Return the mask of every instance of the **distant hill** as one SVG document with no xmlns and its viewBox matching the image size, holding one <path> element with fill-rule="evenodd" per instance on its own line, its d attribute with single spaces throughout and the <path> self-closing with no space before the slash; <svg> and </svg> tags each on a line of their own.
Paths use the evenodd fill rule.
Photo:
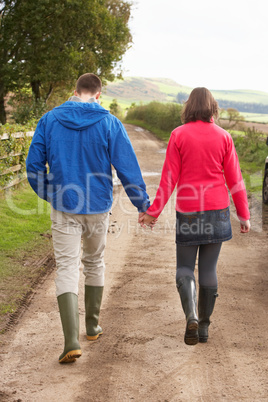
<svg viewBox="0 0 268 402">
<path fill-rule="evenodd" d="M 133 102 L 137 103 L 142 102 L 146 103 L 155 100 L 162 102 L 177 102 L 181 103 L 187 99 L 190 93 L 193 88 L 181 85 L 171 79 L 159 78 L 126 77 L 123 81 L 119 80 L 108 84 L 104 92 L 104 98 L 112 99 L 115 98 L 127 105 L 129 105 Z M 220 107 L 225 109 L 230 108 L 234 108 L 241 112 L 265 114 L 268 114 L 268 93 L 259 91 L 245 90 L 211 90 L 212 94 L 218 102 Z"/>
<path fill-rule="evenodd" d="M 176 101 L 176 97 L 179 91 L 184 92 L 186 91 L 191 92 L 191 88 L 185 87 L 180 85 L 174 81 L 167 79 L 156 79 L 136 77 L 127 77 L 123 80 L 119 80 L 109 83 L 104 90 L 104 94 L 109 97 L 111 97 L 119 99 L 123 99 L 134 102 L 146 102 L 154 100 L 165 101 Z"/>
</svg>

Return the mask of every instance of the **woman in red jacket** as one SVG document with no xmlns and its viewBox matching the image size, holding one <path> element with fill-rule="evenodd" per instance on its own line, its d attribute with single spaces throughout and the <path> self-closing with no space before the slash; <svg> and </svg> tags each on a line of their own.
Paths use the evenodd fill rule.
<svg viewBox="0 0 268 402">
<path fill-rule="evenodd" d="M 233 198 L 242 233 L 246 233 L 250 231 L 249 213 L 247 196 L 239 165 L 238 159 L 231 135 L 214 123 L 213 117 L 218 118 L 218 105 L 210 92 L 205 88 L 195 88 L 191 93 L 183 108 L 182 115 L 183 125 L 176 128 L 171 134 L 158 190 L 153 204 L 139 220 L 142 225 L 153 226 L 176 186 L 177 186 L 176 209 L 176 229 L 177 261 L 176 284 L 186 318 L 185 344 L 193 345 L 199 342 L 207 342 L 210 317 L 214 308 L 218 286 L 216 268 L 222 242 L 232 239 L 229 207 L 230 203 L 227 185 Z M 197 316 L 197 303 L 194 271 L 197 252 L 199 252 L 198 263 L 199 295 Z"/>
</svg>

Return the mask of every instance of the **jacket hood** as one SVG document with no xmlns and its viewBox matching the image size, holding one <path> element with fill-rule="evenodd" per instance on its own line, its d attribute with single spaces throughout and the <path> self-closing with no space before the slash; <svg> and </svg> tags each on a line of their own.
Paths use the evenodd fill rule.
<svg viewBox="0 0 268 402">
<path fill-rule="evenodd" d="M 55 117 L 64 127 L 75 130 L 81 130 L 85 129 L 101 120 L 109 115 L 109 111 L 105 109 L 96 102 L 91 103 L 83 102 L 68 101 L 63 104 L 53 109 L 52 112 Z"/>
</svg>

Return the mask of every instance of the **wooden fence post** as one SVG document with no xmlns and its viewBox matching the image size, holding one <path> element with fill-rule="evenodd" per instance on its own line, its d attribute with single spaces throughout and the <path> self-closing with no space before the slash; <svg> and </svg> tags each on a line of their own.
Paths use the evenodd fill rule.
<svg viewBox="0 0 268 402">
<path fill-rule="evenodd" d="M 5 190 L 14 186 L 20 183 L 26 179 L 26 174 L 25 172 L 22 176 L 18 174 L 22 169 L 24 166 L 20 163 L 15 165 L 9 166 L 4 170 L 0 173 L 0 177 L 11 173 L 16 173 L 17 177 L 16 177 L 6 185 L 4 187 L 0 188 L 0 190 Z M 4 133 L 4 134 L 0 136 L 0 141 L 2 141 L 9 140 L 11 135 L 14 139 L 24 138 L 24 136 L 28 137 L 32 137 L 34 133 L 34 131 L 29 131 L 25 133 L 23 132 L 18 132 L 10 134 Z M 8 154 L 0 155 L 0 160 L 1 160 L 18 156 L 22 155 L 21 151 L 16 153 L 12 151 Z"/>
</svg>

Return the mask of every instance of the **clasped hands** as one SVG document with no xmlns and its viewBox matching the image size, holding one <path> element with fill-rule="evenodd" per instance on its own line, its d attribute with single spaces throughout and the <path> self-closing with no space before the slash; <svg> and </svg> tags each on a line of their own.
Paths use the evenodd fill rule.
<svg viewBox="0 0 268 402">
<path fill-rule="evenodd" d="M 146 226 L 150 227 L 152 230 L 155 225 L 158 219 L 152 216 L 147 214 L 146 212 L 141 212 L 143 213 L 139 213 L 138 223 L 144 228 L 146 228 Z"/>
</svg>

